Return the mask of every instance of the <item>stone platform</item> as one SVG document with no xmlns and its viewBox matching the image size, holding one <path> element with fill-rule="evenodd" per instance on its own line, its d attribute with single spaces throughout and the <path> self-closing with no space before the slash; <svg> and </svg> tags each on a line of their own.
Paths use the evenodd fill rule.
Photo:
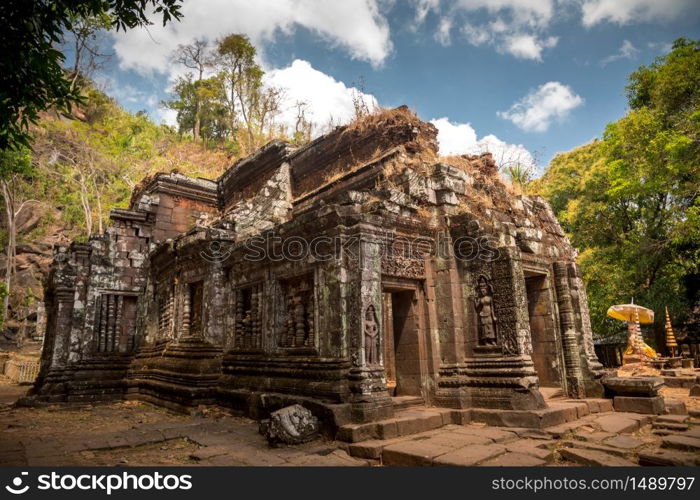
<svg viewBox="0 0 700 500">
<path fill-rule="evenodd" d="M 356 443 L 367 440 L 380 439 L 391 439 L 415 434 L 426 431 L 438 429 L 451 424 L 462 425 L 472 423 L 533 429 L 540 429 L 575 421 L 590 414 L 613 411 L 612 401 L 608 399 L 586 399 L 584 400 L 551 400 L 548 408 L 537 410 L 501 410 L 476 408 L 460 410 L 420 406 L 416 406 L 396 412 L 394 418 L 361 424 L 348 424 L 340 427 L 336 436 L 339 441 Z"/>
</svg>

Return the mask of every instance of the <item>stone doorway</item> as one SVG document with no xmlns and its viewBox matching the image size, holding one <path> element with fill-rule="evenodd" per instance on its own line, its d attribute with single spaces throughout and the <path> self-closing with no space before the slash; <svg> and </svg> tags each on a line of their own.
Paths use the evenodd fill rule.
<svg viewBox="0 0 700 500">
<path fill-rule="evenodd" d="M 529 320 L 532 343 L 532 358 L 538 375 L 540 386 L 545 387 L 562 387 L 562 373 L 560 356 L 562 349 L 557 331 L 557 326 L 554 319 L 554 312 L 551 292 L 547 275 L 543 273 L 526 272 L 525 277 Z"/>
<path fill-rule="evenodd" d="M 414 288 L 403 288 L 385 287 L 383 291 L 384 357 L 384 363 L 387 379 L 387 386 L 392 396 L 422 396 L 422 380 L 425 369 L 425 357 L 420 354 L 424 349 L 422 335 L 418 290 Z"/>
</svg>

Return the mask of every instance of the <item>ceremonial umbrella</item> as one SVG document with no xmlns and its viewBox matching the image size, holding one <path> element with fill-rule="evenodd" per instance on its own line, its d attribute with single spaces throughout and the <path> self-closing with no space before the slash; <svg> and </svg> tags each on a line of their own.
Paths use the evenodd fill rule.
<svg viewBox="0 0 700 500">
<path fill-rule="evenodd" d="M 643 324 L 654 323 L 654 312 L 647 308 L 634 304 L 633 299 L 631 304 L 626 304 L 612 305 L 607 311 L 607 315 L 615 319 L 628 322 L 633 322 L 636 320 Z M 635 311 L 637 312 L 637 316 L 635 316 Z"/>
</svg>

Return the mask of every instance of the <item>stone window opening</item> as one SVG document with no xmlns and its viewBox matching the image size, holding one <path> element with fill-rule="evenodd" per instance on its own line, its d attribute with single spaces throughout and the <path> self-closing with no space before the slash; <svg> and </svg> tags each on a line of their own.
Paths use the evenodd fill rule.
<svg viewBox="0 0 700 500">
<path fill-rule="evenodd" d="M 284 323 L 279 346 L 285 348 L 315 347 L 315 305 L 313 276 L 309 274 L 301 277 L 285 280 L 281 282 L 284 311 Z"/>
<path fill-rule="evenodd" d="M 159 333 L 161 338 L 172 338 L 174 329 L 174 298 L 175 294 L 174 290 L 174 286 L 170 285 L 158 298 L 158 325 Z"/>
<path fill-rule="evenodd" d="M 97 299 L 95 329 L 97 333 L 96 338 L 96 352 L 101 353 L 124 353 L 131 352 L 136 348 L 135 335 L 135 327 L 137 312 L 136 296 L 116 293 L 101 293 Z"/>
<path fill-rule="evenodd" d="M 260 349 L 263 347 L 262 330 L 263 290 L 262 283 L 235 290 L 235 349 Z"/>
</svg>

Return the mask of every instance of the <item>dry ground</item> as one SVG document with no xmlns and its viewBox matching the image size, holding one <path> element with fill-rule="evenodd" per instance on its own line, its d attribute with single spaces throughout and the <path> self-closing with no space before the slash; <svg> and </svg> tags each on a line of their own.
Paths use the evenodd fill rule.
<svg viewBox="0 0 700 500">
<path fill-rule="evenodd" d="M 31 408 L 9 406 L 27 387 L 0 381 L 0 465 L 82 465 L 89 466 L 186 465 L 352 466 L 383 465 L 546 465 L 554 466 L 583 465 L 635 465 L 639 463 L 656 463 L 700 465 L 700 418 L 674 415 L 652 419 L 648 416 L 610 412 L 589 415 L 575 422 L 540 430 L 490 427 L 474 424 L 459 426 L 455 425 L 391 440 L 348 444 L 320 439 L 302 446 L 270 448 L 253 420 L 231 415 L 219 409 L 206 409 L 197 416 L 180 415 L 145 403 L 129 401 L 95 405 L 53 405 Z M 698 401 L 687 401 L 687 389 L 666 389 L 665 397 L 685 400 L 693 408 Z"/>
</svg>

